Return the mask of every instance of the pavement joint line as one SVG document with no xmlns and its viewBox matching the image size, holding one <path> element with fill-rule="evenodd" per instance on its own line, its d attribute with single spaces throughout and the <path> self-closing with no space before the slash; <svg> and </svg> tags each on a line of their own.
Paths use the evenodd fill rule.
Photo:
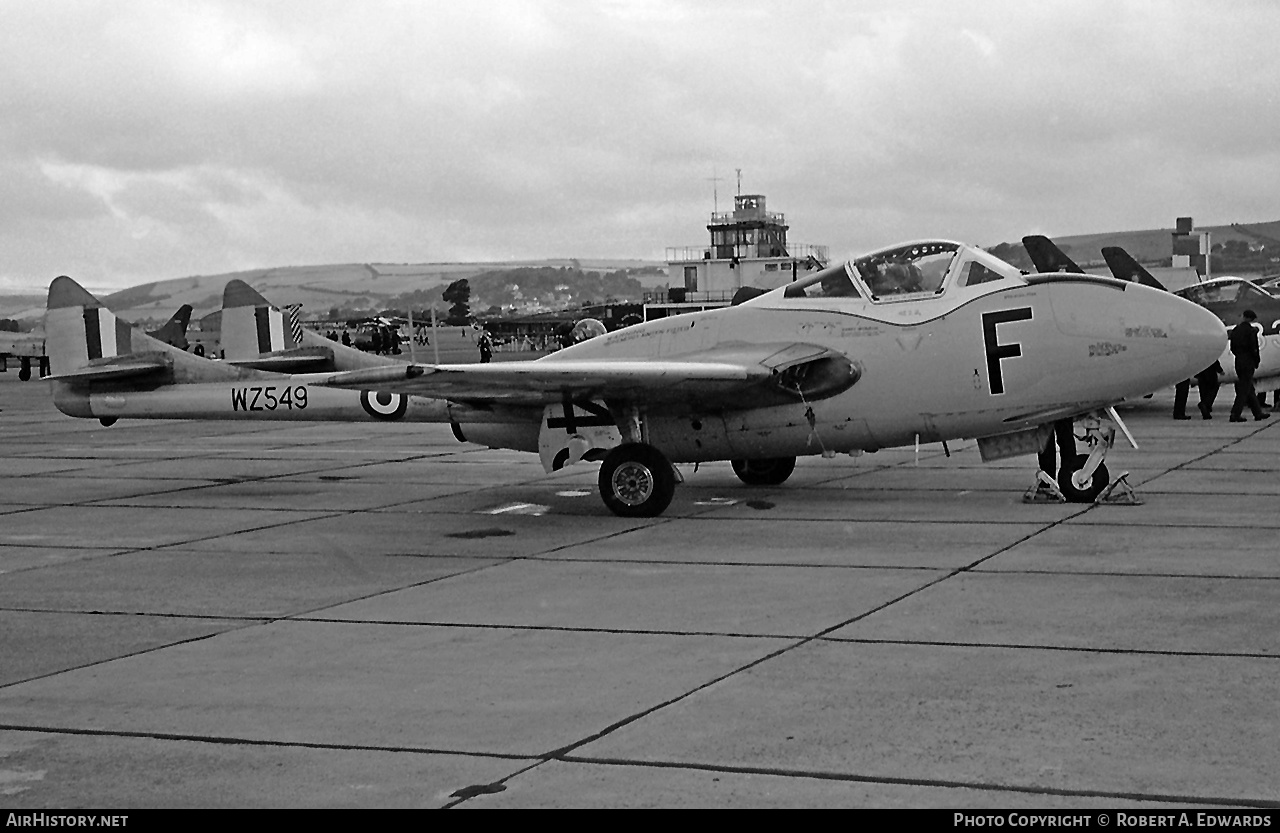
<svg viewBox="0 0 1280 833">
<path fill-rule="evenodd" d="M 340 624 L 403 627 L 430 627 L 483 630 L 599 634 L 626 636 L 701 637 L 795 641 L 805 636 L 794 634 L 754 633 L 723 631 L 707 631 L 636 628 L 522 624 L 433 621 L 337 619 L 304 615 L 288 617 L 288 621 Z"/>
<path fill-rule="evenodd" d="M 1140 485 L 1145 485 L 1176 471 L 1179 471 L 1218 453 L 1224 452 L 1257 434 L 1269 427 L 1271 423 L 1267 423 L 1262 426 L 1253 430 L 1242 436 L 1231 437 L 1219 446 L 1181 463 L 1173 466 L 1143 481 Z M 1261 469 L 1256 470 L 1244 469 L 1231 469 L 1232 472 L 1241 470 L 1250 471 L 1266 471 Z M 1217 469 L 1207 469 L 1212 472 Z"/>
<path fill-rule="evenodd" d="M 847 620 L 837 623 L 818 632 L 781 647 L 735 669 L 730 670 L 680 694 L 640 710 L 589 735 L 556 750 L 551 754 L 557 757 L 567 754 L 674 704 L 683 701 L 708 688 L 730 678 L 744 673 L 764 663 L 817 641 L 837 630 L 852 624 L 939 584 L 1010 549 L 1015 546 L 1062 523 L 1061 519 L 1053 522 L 994 552 L 975 561 L 966 567 L 957 568 L 938 578 Z M 1091 505 L 1075 515 L 1086 513 Z"/>
<path fill-rule="evenodd" d="M 966 789 L 1070 797 L 1088 797 L 1182 804 L 1206 804 L 1235 807 L 1264 808 L 1280 807 L 1280 801 L 1272 799 L 1258 799 L 1180 794 L 1168 794 L 1063 788 L 987 782 L 916 778 L 892 776 L 872 776 L 821 770 L 705 764 L 693 762 L 642 760 L 564 754 L 554 757 L 558 761 L 570 763 L 667 769 L 679 769 L 730 774 L 746 774 L 845 782 Z"/>
<path fill-rule="evenodd" d="M 326 604 L 308 610 L 280 617 L 275 621 L 313 621 L 309 617 L 318 612 L 340 606 L 366 600 L 431 584 L 460 576 L 471 575 L 509 562 L 513 559 L 496 560 L 489 559 L 490 563 L 483 563 L 472 567 L 401 586 L 372 592 L 365 595 Z M 314 621 L 325 621 L 318 618 Z"/>
<path fill-rule="evenodd" d="M 1056 645 L 1040 643 L 1012 643 L 834 636 L 829 634 L 811 637 L 801 634 L 753 632 L 711 631 L 469 622 L 359 619 L 317 616 L 314 611 L 274 616 L 261 616 L 118 610 L 82 610 L 76 609 L 0 606 L 0 612 L 53 614 L 81 616 L 109 616 L 242 623 L 247 627 L 284 623 L 308 623 L 405 628 L 448 628 L 462 630 L 491 630 L 521 632 L 548 632 L 644 636 L 749 639 L 794 641 L 804 640 L 841 644 L 990 649 L 1140 656 L 1198 657 L 1207 658 L 1280 660 L 1280 655 L 1258 652 L 1174 650 L 1170 649 Z M 314 610 L 319 611 L 375 597 L 391 590 L 337 602 Z M 442 576 L 400 589 L 407 589 L 454 577 Z M 112 659 L 128 658 L 130 654 Z"/>
<path fill-rule="evenodd" d="M 947 779 L 895 777 L 891 775 L 868 775 L 821 770 L 694 763 L 696 761 L 640 760 L 569 754 L 526 755 L 515 752 L 487 752 L 431 747 L 376 745 L 311 741 L 281 741 L 258 738 L 165 732 L 143 732 L 124 729 L 97 729 L 0 723 L 0 731 L 57 734 L 80 737 L 117 737 L 141 740 L 172 741 L 224 746 L 247 746 L 338 751 L 385 752 L 410 755 L 444 755 L 491 760 L 531 761 L 530 765 L 493 782 L 505 783 L 550 761 L 562 763 L 601 766 L 633 766 L 646 769 L 676 769 L 729 774 L 766 775 L 770 777 L 917 787 L 936 787 L 1050 796 L 1111 798 L 1117 800 L 1240 807 L 1280 807 L 1280 802 L 1266 798 L 1190 795 L 1186 793 L 1159 793 L 1104 791 L 1100 789 L 1074 789 L 988 782 L 951 781 Z M 462 799 L 447 806 L 456 806 Z"/>
<path fill-rule="evenodd" d="M 239 627 L 172 641 L 142 649 L 54 670 L 23 679 L 0 683 L 0 690 L 60 675 L 66 673 L 107 664 L 119 660 L 144 655 L 175 646 L 194 643 L 215 637 L 225 633 L 261 624 L 263 620 L 256 620 Z M 201 619 L 208 619 L 208 617 L 191 617 Z"/>
<path fill-rule="evenodd" d="M 490 759 L 523 761 L 534 760 L 542 763 L 543 757 L 536 754 L 485 752 L 460 749 L 369 744 L 349 744 L 313 741 L 294 741 L 228 736 L 191 734 L 34 725 L 0 724 L 0 731 L 8 731 L 80 736 L 130 738 L 188 742 L 209 744 L 312 749 L 336 751 L 369 751 L 434 755 L 447 755 Z"/>
<path fill-rule="evenodd" d="M 833 643 L 930 647 L 1017 650 L 1134 656 L 1181 657 L 1195 657 L 1217 659 L 1249 659 L 1280 660 L 1280 655 L 1256 652 L 1210 651 L 1179 650 L 1148 648 L 1111 648 L 1092 646 L 1080 646 L 1021 643 L 972 642 L 854 637 L 828 636 L 821 637 L 822 641 Z"/>
<path fill-rule="evenodd" d="M 992 576 L 1003 575 L 1043 575 L 1146 579 L 1150 578 L 1171 579 L 1208 579 L 1236 581 L 1240 580 L 1253 581 L 1271 581 L 1280 580 L 1280 575 L 1270 575 L 1260 574 L 1254 575 L 1232 574 L 1202 573 L 1121 572 L 1101 570 L 1056 570 L 1027 568 L 1019 570 L 979 569 L 969 571 L 976 575 Z"/>
</svg>

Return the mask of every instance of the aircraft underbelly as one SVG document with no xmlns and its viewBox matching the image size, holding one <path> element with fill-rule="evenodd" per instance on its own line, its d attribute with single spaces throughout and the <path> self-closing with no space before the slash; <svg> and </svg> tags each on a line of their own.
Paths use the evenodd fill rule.
<svg viewBox="0 0 1280 833">
<path fill-rule="evenodd" d="M 819 454 L 825 451 L 843 452 L 878 447 L 878 441 L 872 434 L 865 419 L 846 405 L 832 405 L 845 397 L 812 404 L 800 403 L 763 409 L 729 412 L 723 418 L 730 457 L 751 459 Z"/>
</svg>

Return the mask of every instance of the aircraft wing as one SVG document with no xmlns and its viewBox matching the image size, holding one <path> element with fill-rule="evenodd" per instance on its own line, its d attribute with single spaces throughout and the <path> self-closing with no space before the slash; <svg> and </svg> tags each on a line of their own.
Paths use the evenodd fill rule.
<svg viewBox="0 0 1280 833">
<path fill-rule="evenodd" d="M 800 344 L 750 345 L 691 356 L 651 360 L 593 358 L 454 365 L 401 365 L 357 370 L 336 374 L 314 374 L 307 382 L 324 386 L 414 394 L 465 402 L 522 405 L 539 405 L 562 402 L 565 397 L 638 401 L 649 405 L 684 404 L 697 407 L 749 407 L 757 401 L 744 393 L 756 386 L 766 387 L 776 383 L 783 392 L 788 392 L 787 382 L 794 378 L 799 385 L 805 378 L 799 367 L 821 361 L 826 367 L 824 383 L 834 374 L 844 374 L 845 388 L 857 379 L 859 371 L 843 354 L 815 345 Z"/>
<path fill-rule="evenodd" d="M 173 366 L 171 359 L 159 352 L 147 352 L 108 357 L 92 360 L 85 366 L 63 373 L 45 377 L 45 380 L 77 382 L 90 382 L 134 378 L 171 371 Z"/>
</svg>

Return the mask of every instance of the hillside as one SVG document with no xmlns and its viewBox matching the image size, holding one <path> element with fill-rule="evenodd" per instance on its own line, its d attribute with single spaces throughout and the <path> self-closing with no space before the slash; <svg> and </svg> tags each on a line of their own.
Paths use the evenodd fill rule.
<svg viewBox="0 0 1280 833">
<path fill-rule="evenodd" d="M 434 299 L 442 312 L 446 307 L 439 293 L 452 282 L 465 277 L 472 286 L 471 310 L 480 314 L 494 306 L 527 310 L 604 300 L 637 301 L 643 289 L 667 284 L 665 264 L 650 261 L 557 259 L 536 261 L 402 264 L 364 263 L 276 267 L 210 275 L 201 275 L 139 285 L 102 298 L 109 308 L 137 323 L 162 323 L 182 304 L 192 304 L 196 318 L 220 309 L 224 285 L 233 278 L 244 280 L 278 305 L 302 303 L 305 317 L 324 317 L 334 310 L 381 310 L 401 304 L 424 310 Z M 1280 274 L 1280 221 L 1201 227 L 1214 235 L 1214 274 Z M 1103 246 L 1121 246 L 1147 266 L 1167 265 L 1171 254 L 1171 230 L 1167 228 L 1056 237 L 1055 242 L 1075 261 L 1089 270 L 1106 270 L 1100 251 Z M 36 321 L 44 314 L 43 296 L 0 296 L 0 317 Z M 991 247 L 992 251 L 1023 269 L 1031 265 L 1019 240 Z"/>
<path fill-rule="evenodd" d="M 1280 221 L 1261 223 L 1223 225 L 1199 227 L 1196 232 L 1209 231 L 1215 254 L 1214 274 L 1272 274 L 1280 272 Z M 1100 249 L 1105 246 L 1122 247 L 1140 262 L 1149 265 L 1168 265 L 1172 252 L 1172 228 L 1054 237 L 1054 242 L 1073 260 L 1084 268 L 1107 270 Z M 1000 245 L 1010 247 L 1010 251 L 994 251 L 1010 262 L 1023 268 L 1031 267 L 1020 241 Z"/>
<path fill-rule="evenodd" d="M 475 279 L 516 269 L 562 269 L 604 274 L 626 270 L 643 276 L 650 283 L 665 283 L 665 266 L 650 261 L 563 259 L 507 262 L 403 264 L 366 263 L 276 267 L 237 272 L 187 277 L 139 285 L 102 297 L 103 302 L 118 315 L 138 323 L 163 323 L 181 304 L 192 304 L 195 319 L 221 308 L 222 292 L 227 282 L 234 278 L 246 281 L 277 305 L 302 303 L 305 315 L 323 316 L 334 308 L 383 309 L 391 299 L 413 293 L 433 294 L 443 310 L 446 306 L 438 296 L 445 286 L 460 278 Z M 0 318 L 38 319 L 44 312 L 44 297 L 0 297 Z M 501 277 L 493 277 L 473 290 L 473 310 L 501 303 L 509 296 Z"/>
</svg>

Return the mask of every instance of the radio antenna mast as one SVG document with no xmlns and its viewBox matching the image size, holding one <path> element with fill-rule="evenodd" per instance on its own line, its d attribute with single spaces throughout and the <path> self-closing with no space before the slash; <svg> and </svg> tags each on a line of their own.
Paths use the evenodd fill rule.
<svg viewBox="0 0 1280 833">
<path fill-rule="evenodd" d="M 713 208 L 715 213 L 718 213 L 718 182 L 723 180 L 717 176 L 715 167 L 713 165 L 713 177 L 706 179 L 713 182 Z"/>
</svg>

